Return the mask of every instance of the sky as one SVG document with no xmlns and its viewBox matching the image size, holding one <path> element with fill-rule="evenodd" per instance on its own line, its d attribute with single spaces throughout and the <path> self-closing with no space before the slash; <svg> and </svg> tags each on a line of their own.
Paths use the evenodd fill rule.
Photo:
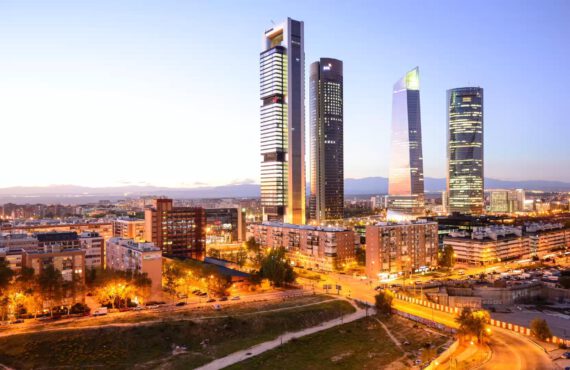
<svg viewBox="0 0 570 370">
<path fill-rule="evenodd" d="M 333 57 L 344 61 L 344 122 L 345 178 L 388 176 L 392 85 L 415 65 L 420 67 L 424 170 L 425 177 L 445 177 L 446 160 L 446 89 L 464 86 L 482 86 L 485 91 L 485 176 L 508 180 L 536 179 L 570 181 L 570 73 L 570 1 L 420 1 L 255 0 L 161 1 L 128 0 L 56 1 L 0 0 L 0 145 L 2 156 L 0 187 L 69 184 L 89 186 L 137 185 L 180 186 L 218 185 L 259 181 L 259 56 L 263 31 L 288 17 L 304 21 L 306 66 L 322 57 Z M 307 86 L 306 122 L 309 123 Z"/>
</svg>

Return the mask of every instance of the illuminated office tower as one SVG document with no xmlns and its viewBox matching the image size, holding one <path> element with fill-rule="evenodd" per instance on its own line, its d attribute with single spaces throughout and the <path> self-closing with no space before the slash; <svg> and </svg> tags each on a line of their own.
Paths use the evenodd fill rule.
<svg viewBox="0 0 570 370">
<path fill-rule="evenodd" d="M 311 64 L 309 82 L 310 104 L 310 126 L 311 134 L 310 143 L 311 157 L 311 171 L 310 218 L 318 223 L 328 220 L 334 220 L 343 218 L 344 196 L 343 141 L 343 64 L 340 60 L 328 58 L 321 58 L 320 60 Z"/>
<path fill-rule="evenodd" d="M 279 221 L 295 224 L 305 224 L 305 195 L 304 102 L 304 23 L 288 18 L 285 22 L 266 30 L 263 36 L 263 50 L 260 55 L 261 141 L 261 201 L 264 220 Z"/>
<path fill-rule="evenodd" d="M 447 189 L 449 200 L 449 213 L 478 214 L 483 213 L 484 203 L 483 118 L 483 89 L 478 87 L 465 87 L 447 90 L 447 97 Z"/>
<path fill-rule="evenodd" d="M 417 66 L 396 82 L 393 88 L 392 122 L 391 133 L 391 148 L 389 176 L 388 219 L 397 221 L 413 219 L 424 214 L 425 207 L 423 165 L 419 80 L 419 69 Z"/>
</svg>

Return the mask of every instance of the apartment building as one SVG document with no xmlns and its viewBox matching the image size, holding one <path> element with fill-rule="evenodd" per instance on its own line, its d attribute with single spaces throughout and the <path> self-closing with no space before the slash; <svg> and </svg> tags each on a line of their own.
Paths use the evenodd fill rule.
<svg viewBox="0 0 570 370">
<path fill-rule="evenodd" d="M 355 238 L 354 231 L 342 228 L 324 227 L 288 224 L 273 222 L 266 222 L 259 224 L 251 224 L 248 228 L 248 237 L 254 237 L 257 242 L 264 247 L 277 248 L 284 247 L 288 257 L 294 265 L 307 268 L 312 268 L 327 271 L 340 270 L 355 262 Z"/>
</svg>

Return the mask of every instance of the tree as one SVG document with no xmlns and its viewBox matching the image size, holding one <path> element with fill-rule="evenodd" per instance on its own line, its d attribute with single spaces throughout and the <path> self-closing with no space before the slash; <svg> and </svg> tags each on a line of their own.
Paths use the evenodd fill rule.
<svg viewBox="0 0 570 370">
<path fill-rule="evenodd" d="M 249 252 L 258 253 L 260 252 L 260 244 L 258 243 L 257 242 L 254 237 L 250 237 L 245 243 L 246 247 Z"/>
<path fill-rule="evenodd" d="M 179 285 L 180 280 L 183 276 L 183 271 L 178 263 L 165 263 L 163 266 L 163 278 L 165 290 L 173 295 L 175 293 Z"/>
<path fill-rule="evenodd" d="M 437 355 L 436 351 L 433 347 L 429 346 L 427 346 L 423 348 L 421 355 L 421 359 L 422 363 L 425 363 L 430 362 L 434 359 L 435 359 Z"/>
<path fill-rule="evenodd" d="M 544 341 L 552 337 L 552 334 L 547 323 L 544 319 L 536 318 L 534 319 L 533 319 L 530 325 L 531 333 L 534 336 L 538 339 Z"/>
<path fill-rule="evenodd" d="M 452 246 L 448 245 L 446 245 L 441 255 L 440 262 L 440 266 L 451 268 L 454 266 L 455 262 L 455 256 L 454 251 Z"/>
<path fill-rule="evenodd" d="M 261 277 L 267 279 L 275 286 L 281 286 L 295 281 L 296 275 L 291 266 L 289 261 L 285 257 L 285 248 L 274 248 L 262 259 L 260 273 Z"/>
<path fill-rule="evenodd" d="M 247 261 L 247 256 L 248 258 L 247 251 L 243 250 L 239 250 L 236 254 L 235 259 L 235 263 L 241 268 L 244 266 Z"/>
<path fill-rule="evenodd" d="M 38 277 L 38 286 L 41 294 L 44 298 L 44 301 L 49 301 L 50 307 L 50 313 L 53 315 L 52 307 L 60 305 L 64 295 L 63 288 L 63 278 L 60 271 L 56 269 L 53 265 L 48 265 L 42 269 Z"/>
<path fill-rule="evenodd" d="M 1 260 L 0 263 L 0 292 L 7 288 L 11 281 L 14 274 L 12 270 L 10 269 L 9 264 L 6 260 Z"/>
<path fill-rule="evenodd" d="M 570 289 L 570 276 L 561 276 L 559 280 L 560 285 L 565 289 Z"/>
<path fill-rule="evenodd" d="M 465 338 L 476 337 L 478 342 L 482 343 L 484 338 L 489 332 L 487 325 L 490 319 L 490 316 L 488 312 L 484 310 L 473 311 L 469 308 L 465 306 L 456 320 L 459 325 L 458 334 Z"/>
<path fill-rule="evenodd" d="M 212 274 L 208 277 L 208 291 L 210 295 L 218 297 L 222 297 L 227 295 L 227 291 L 230 287 L 232 283 L 230 277 L 216 272 Z"/>
<path fill-rule="evenodd" d="M 375 297 L 375 305 L 378 314 L 382 314 L 388 316 L 392 315 L 393 296 L 390 292 L 386 291 L 380 291 Z"/>
</svg>

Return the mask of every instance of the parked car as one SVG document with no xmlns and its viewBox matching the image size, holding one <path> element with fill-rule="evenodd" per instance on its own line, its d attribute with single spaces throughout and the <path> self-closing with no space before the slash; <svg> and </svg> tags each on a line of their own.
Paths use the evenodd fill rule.
<svg viewBox="0 0 570 370">
<path fill-rule="evenodd" d="M 570 359 L 570 352 L 566 352 L 562 354 L 561 357 L 566 359 Z"/>
<path fill-rule="evenodd" d="M 214 304 L 213 307 L 213 309 L 217 310 L 221 310 L 221 305 L 217 304 Z"/>
<path fill-rule="evenodd" d="M 215 302 L 216 300 L 212 298 L 209 299 L 205 302 L 208 303 Z"/>
<path fill-rule="evenodd" d="M 175 304 L 177 305 L 175 306 L 183 306 L 187 304 L 184 302 L 179 302 Z"/>
<path fill-rule="evenodd" d="M 230 299 L 235 301 L 236 300 L 240 300 L 240 297 L 239 296 L 235 296 Z"/>
<path fill-rule="evenodd" d="M 9 324 L 17 324 L 22 323 L 25 321 L 22 319 L 15 319 L 17 320 L 10 321 Z"/>
<path fill-rule="evenodd" d="M 222 297 L 218 300 L 221 301 L 227 301 L 228 299 L 228 297 L 226 296 Z"/>
<path fill-rule="evenodd" d="M 94 316 L 100 316 L 107 315 L 108 311 L 108 308 L 106 307 L 101 307 L 94 310 L 93 315 Z"/>
</svg>

